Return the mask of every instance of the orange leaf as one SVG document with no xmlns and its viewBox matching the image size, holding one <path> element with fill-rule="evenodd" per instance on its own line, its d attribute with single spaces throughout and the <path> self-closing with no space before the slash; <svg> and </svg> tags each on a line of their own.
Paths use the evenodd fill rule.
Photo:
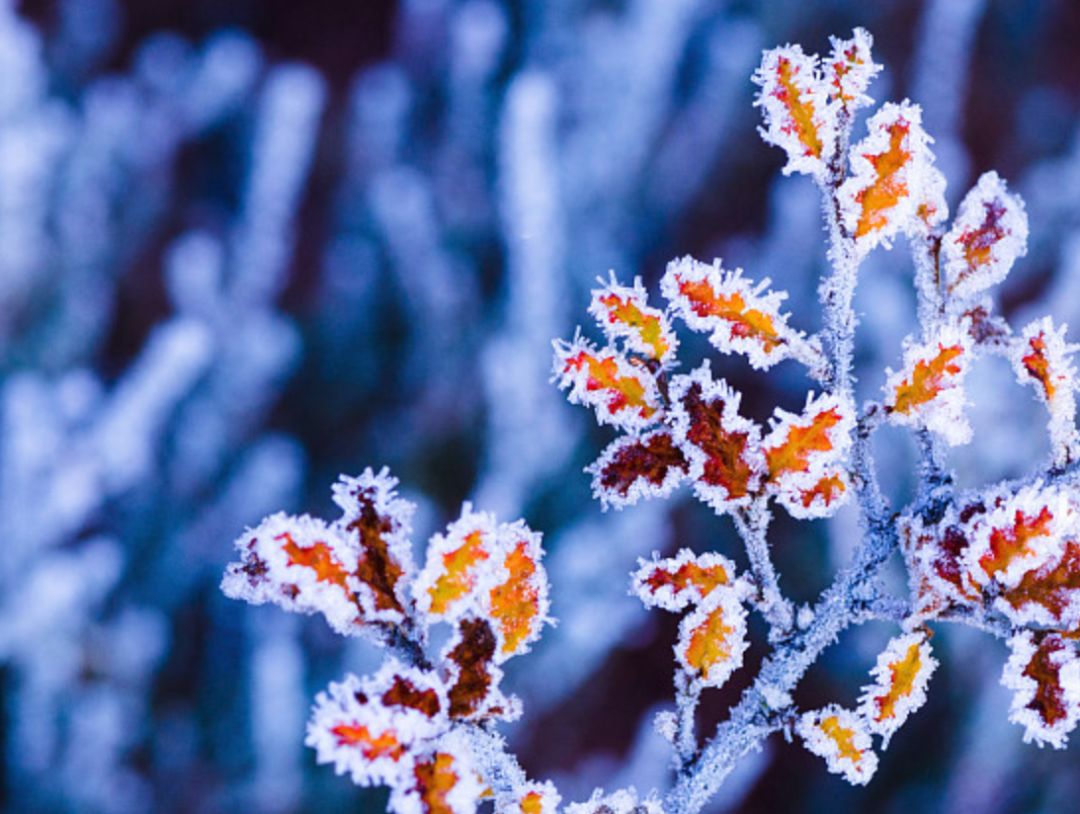
<svg viewBox="0 0 1080 814">
<path fill-rule="evenodd" d="M 966 299 L 1005 279 L 1015 259 L 1025 253 L 1028 234 L 1028 223 L 1022 200 L 1008 191 L 1006 183 L 994 171 L 983 174 L 961 202 L 955 222 L 941 241 L 941 261 L 946 291 L 957 301 L 953 310 Z"/>
<path fill-rule="evenodd" d="M 753 368 L 765 369 L 791 356 L 805 352 L 803 335 L 787 326 L 787 315 L 780 313 L 786 294 L 768 290 L 769 279 L 756 284 L 742 276 L 742 269 L 726 270 L 718 259 L 708 265 L 688 256 L 670 262 L 661 281 L 661 289 L 676 314 L 693 330 L 708 333 L 711 344 L 721 352 L 745 354 Z"/>
<path fill-rule="evenodd" d="M 735 577 L 734 563 L 716 552 L 707 552 L 696 556 L 690 549 L 682 549 L 675 557 L 658 560 L 641 560 L 638 568 L 633 577 L 633 590 L 646 605 L 659 607 L 672 611 L 677 611 L 692 603 L 697 604 L 706 599 L 715 589 L 732 584 Z"/>
<path fill-rule="evenodd" d="M 475 571 L 478 565 L 491 557 L 488 548 L 490 544 L 483 530 L 476 529 L 465 534 L 463 542 L 451 551 L 441 555 L 442 565 L 441 573 L 428 591 L 430 598 L 430 613 L 438 615 L 446 614 L 450 609 L 451 605 L 466 596 L 472 589 L 475 583 Z"/>
<path fill-rule="evenodd" d="M 796 729 L 808 750 L 824 758 L 830 772 L 841 774 L 852 784 L 866 784 L 877 769 L 877 757 L 872 750 L 871 737 L 861 716 L 834 704 L 819 710 L 804 713 L 797 722 Z"/>
<path fill-rule="evenodd" d="M 1048 563 L 1042 567 L 1026 572 L 1015 587 L 1005 592 L 1002 597 L 1014 611 L 1021 612 L 1019 616 L 1012 614 L 1019 622 L 1029 622 L 1033 604 L 1046 612 L 1036 614 L 1034 621 L 1046 624 L 1056 624 L 1065 629 L 1075 630 L 1080 619 L 1080 542 L 1068 541 L 1061 557 Z"/>
<path fill-rule="evenodd" d="M 678 289 L 680 294 L 685 297 L 694 313 L 700 317 L 714 317 L 730 324 L 731 337 L 740 338 L 754 338 L 759 340 L 767 352 L 772 350 L 782 343 L 773 315 L 748 305 L 743 294 L 737 291 L 725 295 L 714 290 L 707 280 L 694 281 L 680 280 Z"/>
<path fill-rule="evenodd" d="M 777 62 L 777 87 L 772 93 L 786 108 L 790 122 L 788 126 L 804 146 L 807 155 L 820 158 L 824 149 L 815 120 L 815 110 L 813 100 L 804 97 L 803 93 L 794 81 L 794 70 L 791 59 L 782 56 Z"/>
<path fill-rule="evenodd" d="M 843 726 L 838 716 L 832 715 L 823 719 L 819 725 L 823 733 L 835 743 L 839 756 L 854 763 L 860 762 L 863 758 L 863 753 L 855 746 L 854 741 L 856 733 L 853 728 Z"/>
<path fill-rule="evenodd" d="M 888 150 L 878 154 L 864 154 L 873 166 L 876 176 L 872 184 L 856 195 L 856 201 L 861 207 L 855 231 L 856 238 L 863 237 L 870 233 L 884 229 L 889 223 L 890 215 L 900 201 L 908 196 L 909 192 L 905 176 L 901 171 L 908 165 L 913 154 L 905 148 L 911 125 L 901 117 L 886 127 L 889 135 Z"/>
<path fill-rule="evenodd" d="M 697 608 L 685 617 L 680 625 L 676 654 L 680 663 L 687 672 L 704 686 L 718 687 L 725 683 L 730 675 L 742 664 L 743 653 L 747 647 L 745 613 L 734 591 L 726 588 L 715 588 Z"/>
<path fill-rule="evenodd" d="M 802 172 L 822 179 L 826 172 L 826 162 L 835 147 L 836 129 L 836 113 L 828 99 L 828 83 L 819 70 L 817 56 L 804 54 L 799 45 L 765 50 L 761 64 L 752 77 L 761 90 L 754 103 L 764 109 L 765 128 L 759 131 L 764 140 L 784 150 L 788 158 L 783 173 Z"/>
<path fill-rule="evenodd" d="M 930 654 L 929 635 L 924 629 L 894 637 L 878 657 L 872 673 L 876 683 L 864 688 L 859 712 L 866 718 L 871 729 L 884 737 L 887 741 L 912 713 L 925 703 L 927 684 L 938 663 Z"/>
<path fill-rule="evenodd" d="M 392 731 L 385 731 L 374 736 L 366 725 L 355 723 L 350 724 L 340 724 L 332 728 L 331 732 L 336 736 L 339 746 L 354 746 L 358 748 L 366 759 L 371 760 L 387 757 L 395 761 L 399 761 L 405 752 L 404 748 Z"/>
<path fill-rule="evenodd" d="M 764 448 L 769 480 L 774 481 L 788 473 L 800 473 L 809 471 L 813 456 L 817 453 L 826 453 L 834 450 L 833 430 L 843 422 L 844 418 L 838 406 L 831 406 L 827 408 L 796 419 L 792 422 L 784 438 L 778 444 Z"/>
<path fill-rule="evenodd" d="M 455 769 L 455 760 L 453 755 L 437 751 L 432 757 L 417 762 L 414 769 L 414 774 L 421 810 L 425 814 L 458 814 L 449 801 L 449 796 L 459 783 L 459 777 Z"/>
<path fill-rule="evenodd" d="M 1049 507 L 1044 506 L 1037 514 L 1029 514 L 1019 509 L 1016 510 L 1012 522 L 1002 527 L 994 527 L 990 528 L 988 549 L 978 560 L 979 565 L 988 576 L 992 577 L 1006 570 L 1018 558 L 1031 556 L 1034 540 L 1051 537 L 1051 521 L 1055 518 Z"/>
<path fill-rule="evenodd" d="M 593 291 L 593 298 L 589 310 L 611 341 L 620 338 L 626 339 L 628 349 L 661 362 L 667 360 L 674 352 L 678 344 L 664 312 L 647 305 L 647 294 L 639 279 L 635 279 L 633 287 L 619 285 L 613 274 L 611 279 L 604 288 Z"/>
<path fill-rule="evenodd" d="M 845 479 L 840 475 L 832 474 L 822 478 L 811 488 L 803 492 L 800 498 L 803 508 L 808 509 L 819 499 L 827 509 L 847 491 L 847 485 Z"/>
<path fill-rule="evenodd" d="M 628 429 L 641 429 L 654 421 L 658 416 L 661 404 L 654 376 L 640 363 L 635 363 L 611 349 L 597 351 L 581 338 L 572 344 L 556 343 L 555 373 L 561 388 L 569 388 L 568 398 L 571 402 L 595 408 L 598 421 Z"/>
<path fill-rule="evenodd" d="M 310 568 L 315 572 L 317 581 L 333 583 L 352 594 L 347 584 L 347 571 L 333 555 L 328 545 L 324 542 L 315 542 L 305 547 L 298 545 L 290 533 L 285 532 L 274 538 L 280 542 L 284 541 L 281 547 L 288 557 L 288 564 Z"/>
<path fill-rule="evenodd" d="M 650 590 L 654 592 L 666 586 L 670 586 L 678 593 L 692 586 L 701 598 L 705 598 L 716 586 L 729 584 L 730 580 L 727 567 L 720 563 L 703 568 L 695 559 L 682 564 L 676 570 L 671 571 L 661 565 L 652 569 L 644 581 Z"/>
<path fill-rule="evenodd" d="M 1051 376 L 1050 363 L 1047 353 L 1047 346 L 1046 335 L 1043 331 L 1028 339 L 1030 352 L 1022 356 L 1022 364 L 1027 373 L 1041 385 L 1046 401 L 1052 400 L 1057 390 L 1056 386 Z"/>
<path fill-rule="evenodd" d="M 521 541 L 507 556 L 504 563 L 509 575 L 506 581 L 493 589 L 490 594 L 491 615 L 502 635 L 501 653 L 505 656 L 519 652 L 527 640 L 537 629 L 542 611 L 541 602 L 541 589 L 536 582 L 538 567 L 528 541 Z"/>
<path fill-rule="evenodd" d="M 891 394 L 890 403 L 886 407 L 887 411 L 910 415 L 914 409 L 933 400 L 945 389 L 955 384 L 954 379 L 964 370 L 958 361 L 963 355 L 966 349 L 960 344 L 946 346 L 939 343 L 937 352 L 931 359 L 918 361 L 908 377 L 902 380 Z"/>
</svg>

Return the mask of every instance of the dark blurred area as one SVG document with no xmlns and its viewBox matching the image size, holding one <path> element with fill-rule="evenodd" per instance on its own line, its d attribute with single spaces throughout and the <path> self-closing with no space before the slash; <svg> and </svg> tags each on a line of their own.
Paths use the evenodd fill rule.
<svg viewBox="0 0 1080 814">
<path fill-rule="evenodd" d="M 5 755 L 0 794 L 10 812 L 294 812 L 382 810 L 385 792 L 359 789 L 316 763 L 302 741 L 311 699 L 332 679 L 377 668 L 379 654 L 365 642 L 339 639 L 319 621 L 228 601 L 217 588 L 235 536 L 275 510 L 334 516 L 329 487 L 338 474 L 388 464 L 418 508 L 416 544 L 457 516 L 463 500 L 544 531 L 557 627 L 509 672 L 504 688 L 521 696 L 526 714 L 506 734 L 530 774 L 555 780 L 566 801 L 586 799 L 594 787 L 647 789 L 670 782 L 668 745 L 651 729 L 655 712 L 670 708 L 676 619 L 645 611 L 627 592 L 629 570 L 653 551 L 716 549 L 744 563 L 732 527 L 686 495 L 603 514 L 582 471 L 610 438 L 550 385 L 550 341 L 586 325 L 589 289 L 607 270 L 654 285 L 672 257 L 718 257 L 789 292 L 794 324 L 819 328 L 816 284 L 826 265 L 817 193 L 808 178 L 780 176 L 783 155 L 761 143 L 750 77 L 765 47 L 797 41 L 812 53 L 859 25 L 871 30 L 884 72 L 870 92 L 876 99 L 920 102 L 954 207 L 982 171 L 996 168 L 1025 199 L 1032 228 L 1028 254 L 1002 288 L 1000 310 L 1021 322 L 1044 313 L 1080 326 L 1080 4 L 1070 0 L 859 2 L 643 0 L 371 0 L 353 4 L 332 0 L 62 0 L 0 5 L 0 531 L 0 727 Z M 941 630 L 934 642 L 941 661 L 927 705 L 894 739 L 871 786 L 853 790 L 799 746 L 777 738 L 733 775 L 711 812 L 1074 812 L 1080 789 L 1074 754 L 1025 747 L 998 682 L 1005 647 L 972 631 Z M 991 367 L 974 375 L 976 442 L 952 461 L 972 483 L 1024 473 L 1045 447 L 1035 405 L 1013 397 L 1011 374 Z M 872 398 L 915 322 L 910 259 L 902 247 L 870 257 L 860 281 L 859 393 Z M 785 590 L 808 603 L 846 561 L 858 523 L 847 513 L 827 522 L 776 521 L 772 543 Z M 890 630 L 872 625 L 847 633 L 807 677 L 799 703 L 851 703 Z M 755 418 L 802 404 L 811 382 L 784 366 L 764 376 L 737 359 L 713 359 Z M 910 498 L 915 453 L 904 436 L 885 434 L 877 458 L 896 504 Z M 763 631 L 751 627 L 756 643 L 730 685 L 704 696 L 702 732 L 721 720 L 764 656 Z M 708 352 L 687 336 L 687 361 Z"/>
</svg>

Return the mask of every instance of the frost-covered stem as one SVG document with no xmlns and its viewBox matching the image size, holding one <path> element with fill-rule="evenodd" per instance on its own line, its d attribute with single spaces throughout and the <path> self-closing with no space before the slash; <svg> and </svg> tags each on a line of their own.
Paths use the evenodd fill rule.
<svg viewBox="0 0 1080 814">
<path fill-rule="evenodd" d="M 507 751 L 504 739 L 496 732 L 480 724 L 466 724 L 460 728 L 469 743 L 469 749 L 478 766 L 483 782 L 494 794 L 496 811 L 510 810 L 517 804 L 519 792 L 529 782 L 526 773 L 514 756 Z"/>
<path fill-rule="evenodd" d="M 737 762 L 751 750 L 758 749 L 765 738 L 782 726 L 784 716 L 791 703 L 790 694 L 807 671 L 843 630 L 852 625 L 874 618 L 880 609 L 875 608 L 877 578 L 881 567 L 897 546 L 896 532 L 870 463 L 868 451 L 869 423 L 861 426 L 854 443 L 853 464 L 864 535 L 851 566 L 841 572 L 815 605 L 811 624 L 780 646 L 767 658 L 752 685 L 746 690 L 727 721 L 720 725 L 698 758 L 681 772 L 675 786 L 664 800 L 667 814 L 696 814 L 717 790 Z"/>
<path fill-rule="evenodd" d="M 874 617 L 877 579 L 880 568 L 897 546 L 896 532 L 876 476 L 869 448 L 869 436 L 878 423 L 876 411 L 870 406 L 861 417 L 855 433 L 851 466 L 864 535 L 851 565 L 840 573 L 816 603 L 811 624 L 777 647 L 765 661 L 757 677 L 693 763 L 684 768 L 665 800 L 667 814 L 696 814 L 714 794 L 740 758 L 759 746 L 766 737 L 780 728 L 792 703 L 790 695 L 806 672 L 845 628 Z M 837 194 L 846 164 L 848 125 L 845 121 L 828 181 L 822 186 L 826 224 L 830 239 L 829 256 L 833 271 L 822 283 L 820 293 L 825 313 L 824 336 L 831 363 L 831 391 L 853 400 L 852 379 L 855 320 L 853 301 L 859 262 L 853 241 L 842 225 Z"/>
<path fill-rule="evenodd" d="M 382 625 L 384 645 L 406 663 L 425 671 L 432 670 L 432 665 L 425 655 L 422 642 L 414 636 L 412 626 L 405 626 L 393 624 Z"/>
<path fill-rule="evenodd" d="M 839 189 L 844 179 L 847 162 L 850 123 L 845 116 L 841 124 L 835 158 L 830 162 L 828 178 L 820 183 L 823 201 L 823 212 L 829 240 L 828 259 L 832 268 L 830 274 L 824 277 L 819 288 L 819 296 L 825 315 L 823 335 L 831 363 L 830 375 L 827 385 L 832 391 L 850 397 L 852 393 L 852 370 L 856 321 L 853 305 L 859 262 L 854 243 L 843 224 L 840 212 Z"/>
<path fill-rule="evenodd" d="M 868 526 L 866 535 L 853 564 L 839 574 L 814 607 L 814 621 L 773 652 L 765 661 L 758 675 L 731 712 L 729 719 L 720 725 L 698 758 L 683 770 L 663 803 L 666 814 L 696 814 L 716 792 L 738 761 L 752 750 L 759 749 L 765 738 L 782 727 L 791 703 L 790 694 L 807 671 L 844 629 L 874 617 L 873 613 L 864 609 L 872 593 L 878 570 L 896 546 L 895 532 L 888 520 L 874 519 Z"/>
<path fill-rule="evenodd" d="M 931 340 L 935 328 L 944 318 L 945 301 L 941 287 L 940 266 L 941 234 L 933 230 L 929 234 L 911 240 L 909 245 L 915 269 L 914 279 L 917 298 L 917 315 L 922 341 L 926 342 Z M 935 488 L 948 480 L 944 465 L 944 453 L 941 440 L 924 429 L 916 433 L 920 451 L 920 482 L 924 487 Z"/>
<path fill-rule="evenodd" d="M 674 745 L 680 770 L 690 764 L 697 755 L 698 746 L 695 728 L 695 718 L 701 690 L 700 682 L 694 680 L 682 670 L 677 668 L 675 675 L 676 707 L 676 729 Z"/>
<path fill-rule="evenodd" d="M 910 240 L 910 248 L 915 270 L 914 280 L 917 299 L 917 313 L 918 321 L 923 333 L 922 337 L 924 341 L 929 339 L 927 333 L 931 327 L 938 323 L 944 314 L 944 298 L 941 290 L 940 267 L 940 251 L 941 235 L 931 231 L 930 234 Z"/>
<path fill-rule="evenodd" d="M 736 510 L 732 515 L 736 529 L 744 543 L 758 592 L 758 608 L 769 624 L 769 642 L 782 640 L 790 634 L 794 616 L 791 602 L 783 596 L 779 586 L 779 579 L 770 555 L 767 531 L 771 517 L 764 500 L 760 500 L 748 507 Z"/>
<path fill-rule="evenodd" d="M 808 375 L 823 386 L 827 388 L 831 377 L 831 363 L 818 342 L 811 339 L 802 339 L 792 343 L 791 347 L 792 357 L 806 367 Z"/>
<path fill-rule="evenodd" d="M 944 455 L 940 440 L 936 435 L 925 429 L 920 429 L 915 433 L 920 455 L 919 481 L 920 487 L 920 498 L 924 497 L 944 486 L 948 486 L 952 481 L 943 463 Z"/>
<path fill-rule="evenodd" d="M 911 605 L 909 601 L 898 597 L 880 595 L 869 598 L 860 604 L 870 618 L 881 621 L 901 622 L 911 614 Z"/>
<path fill-rule="evenodd" d="M 986 632 L 1002 640 L 1007 640 L 1017 633 L 1014 625 L 1008 620 L 1000 617 L 996 617 L 979 608 L 952 608 L 935 617 L 934 622 L 948 622 L 960 624 Z"/>
</svg>

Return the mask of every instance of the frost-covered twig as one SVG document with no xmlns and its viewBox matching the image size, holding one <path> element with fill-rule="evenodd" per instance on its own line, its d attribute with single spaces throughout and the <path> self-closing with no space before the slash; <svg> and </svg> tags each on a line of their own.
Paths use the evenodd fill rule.
<svg viewBox="0 0 1080 814">
<path fill-rule="evenodd" d="M 760 501 L 735 511 L 732 515 L 736 528 L 745 546 L 759 594 L 758 607 L 770 625 L 769 637 L 772 642 L 788 636 L 794 623 L 794 614 L 792 604 L 783 594 L 779 586 L 779 579 L 770 554 L 767 534 L 771 516 L 764 501 Z"/>
</svg>

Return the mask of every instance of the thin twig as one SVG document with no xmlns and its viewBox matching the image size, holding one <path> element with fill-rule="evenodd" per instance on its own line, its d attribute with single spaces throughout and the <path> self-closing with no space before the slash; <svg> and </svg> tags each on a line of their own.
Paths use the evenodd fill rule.
<svg viewBox="0 0 1080 814">
<path fill-rule="evenodd" d="M 875 617 L 874 608 L 879 570 L 898 545 L 896 530 L 874 470 L 869 445 L 870 434 L 879 423 L 873 409 L 866 410 L 858 425 L 852 447 L 853 478 L 864 536 L 851 565 L 841 572 L 814 606 L 812 623 L 776 646 L 749 687 L 693 763 L 684 768 L 665 800 L 665 810 L 674 814 L 697 814 L 713 795 L 741 757 L 758 748 L 768 736 L 782 727 L 792 705 L 791 694 L 805 673 L 846 628 Z M 854 403 L 852 367 L 856 318 L 852 307 L 859 263 L 854 244 L 841 223 L 837 193 L 846 161 L 848 127 L 844 127 L 828 184 L 822 184 L 826 221 L 830 239 L 829 257 L 834 272 L 822 282 L 821 297 L 825 312 L 825 339 L 831 362 L 831 389 Z"/>
<path fill-rule="evenodd" d="M 701 691 L 700 682 L 693 679 L 682 670 L 677 670 L 675 674 L 676 708 L 676 734 L 674 742 L 679 768 L 687 766 L 697 757 L 698 745 L 695 727 L 695 719 Z"/>
<path fill-rule="evenodd" d="M 758 608 L 769 625 L 769 642 L 780 641 L 790 635 L 794 622 L 793 604 L 783 595 L 779 585 L 779 578 L 770 555 L 767 531 L 771 518 L 765 500 L 758 500 L 748 507 L 737 509 L 732 516 L 738 533 L 744 542 L 751 568 L 758 590 Z"/>
</svg>

